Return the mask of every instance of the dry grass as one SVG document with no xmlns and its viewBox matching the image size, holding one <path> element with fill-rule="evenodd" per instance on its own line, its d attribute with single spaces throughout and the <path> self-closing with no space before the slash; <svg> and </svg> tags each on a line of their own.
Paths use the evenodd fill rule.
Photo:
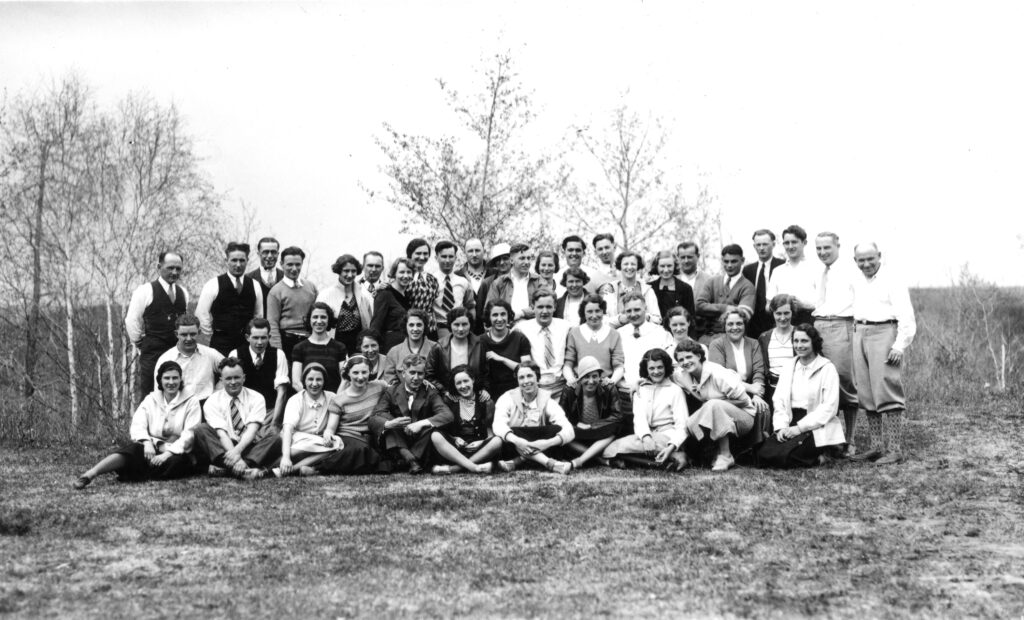
<svg viewBox="0 0 1024 620">
<path fill-rule="evenodd" d="M 105 477 L 84 492 L 71 491 L 69 481 L 99 455 L 11 449 L 2 452 L 3 492 L 0 523 L 0 612 L 21 616 L 159 617 L 188 615 L 278 617 L 435 616 L 516 617 L 537 616 L 830 617 L 937 616 L 1019 617 L 1024 611 L 1024 533 L 1019 456 L 1021 413 L 1007 403 L 985 411 L 917 410 L 910 426 L 914 460 L 899 467 L 845 464 L 794 472 L 742 469 L 723 475 L 692 471 L 682 475 L 591 470 L 565 478 L 535 471 L 488 477 L 367 477 L 355 479 L 297 479 L 249 483 L 214 478 L 129 486 Z M 978 419 L 990 434 L 983 434 L 969 425 Z"/>
</svg>

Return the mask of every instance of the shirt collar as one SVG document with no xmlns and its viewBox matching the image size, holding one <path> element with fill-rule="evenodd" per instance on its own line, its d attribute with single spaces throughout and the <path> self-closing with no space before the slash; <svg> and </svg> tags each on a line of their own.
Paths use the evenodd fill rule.
<svg viewBox="0 0 1024 620">
<path fill-rule="evenodd" d="M 285 276 L 281 280 L 290 288 L 301 288 L 303 285 L 301 278 L 293 280 Z"/>
</svg>

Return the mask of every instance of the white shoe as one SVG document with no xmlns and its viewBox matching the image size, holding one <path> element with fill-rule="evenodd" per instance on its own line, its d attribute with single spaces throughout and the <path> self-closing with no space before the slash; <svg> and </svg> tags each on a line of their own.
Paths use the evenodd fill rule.
<svg viewBox="0 0 1024 620">
<path fill-rule="evenodd" d="M 488 463 L 478 464 L 477 469 L 477 473 L 482 474 L 488 474 L 492 473 L 493 469 L 493 462 L 486 462 Z"/>
<path fill-rule="evenodd" d="M 556 473 L 564 475 L 568 475 L 572 471 L 573 467 L 572 463 L 565 461 L 555 461 L 552 465 L 551 470 Z"/>
<path fill-rule="evenodd" d="M 723 455 L 719 454 L 716 458 L 711 469 L 714 472 L 724 472 L 726 471 L 735 465 L 735 459 L 730 455 Z"/>
<path fill-rule="evenodd" d="M 432 474 L 437 475 L 445 475 L 452 474 L 456 473 L 456 469 L 449 465 L 435 465 L 432 469 Z"/>
</svg>

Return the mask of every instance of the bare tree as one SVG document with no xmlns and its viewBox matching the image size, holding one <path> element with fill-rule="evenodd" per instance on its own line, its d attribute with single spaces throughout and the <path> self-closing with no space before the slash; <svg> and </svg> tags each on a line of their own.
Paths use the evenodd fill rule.
<svg viewBox="0 0 1024 620">
<path fill-rule="evenodd" d="M 669 137 L 659 119 L 647 120 L 623 105 L 614 110 L 607 128 L 593 130 L 588 127 L 576 127 L 572 140 L 572 150 L 585 156 L 574 174 L 574 183 L 566 188 L 564 206 L 570 218 L 589 233 L 612 232 L 623 249 L 648 252 L 672 246 L 684 239 L 697 240 L 703 248 L 718 239 L 719 220 L 713 197 L 705 184 L 698 182 L 689 197 L 677 175 L 664 161 Z"/>
<path fill-rule="evenodd" d="M 4 372 L 18 372 L 24 401 L 15 429 L 30 436 L 42 421 L 71 435 L 85 423 L 116 419 L 132 407 L 132 349 L 123 329 L 123 314 L 132 289 L 151 273 L 159 252 L 170 248 L 192 258 L 186 280 L 199 281 L 220 266 L 220 233 L 233 225 L 196 160 L 192 143 L 175 108 L 160 106 L 147 97 L 129 96 L 112 112 L 100 111 L 91 102 L 88 89 L 72 76 L 46 92 L 18 96 L 0 115 L 0 219 L 6 234 L 0 237 L 0 256 L 5 264 L 22 268 L 0 270 L 0 291 L 20 312 L 0 314 L 10 333 L 26 333 L 17 364 L 5 365 Z"/>
<path fill-rule="evenodd" d="M 530 98 L 521 85 L 510 55 L 495 55 L 483 73 L 483 87 L 476 95 L 466 97 L 439 79 L 438 84 L 467 132 L 462 136 L 415 136 L 400 132 L 388 123 L 384 124 L 385 135 L 377 141 L 387 159 L 383 170 L 391 179 L 389 202 L 405 214 L 404 232 L 417 225 L 424 225 L 433 233 L 463 244 L 473 236 L 491 242 L 510 239 L 541 240 L 545 233 L 544 223 L 550 188 L 557 180 L 546 180 L 545 175 L 552 175 L 550 158 L 543 156 L 530 156 L 516 145 L 517 134 L 531 121 Z"/>
</svg>

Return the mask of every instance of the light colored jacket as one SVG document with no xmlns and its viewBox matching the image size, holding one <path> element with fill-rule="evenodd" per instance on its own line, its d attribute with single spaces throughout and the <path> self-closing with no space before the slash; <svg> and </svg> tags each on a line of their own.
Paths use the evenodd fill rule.
<svg viewBox="0 0 1024 620">
<path fill-rule="evenodd" d="M 170 403 L 165 403 L 163 393 L 155 390 L 145 397 L 132 417 L 130 428 L 130 437 L 133 442 L 152 440 L 158 453 L 184 454 L 191 451 L 193 440 L 191 429 L 202 421 L 202 414 L 198 400 L 180 391 Z"/>
<path fill-rule="evenodd" d="M 807 414 L 796 426 L 802 431 L 813 431 L 813 436 L 817 447 L 842 444 L 845 440 L 842 424 L 838 417 L 840 388 L 838 372 L 832 362 L 819 355 L 810 365 L 809 388 Z M 774 408 L 773 429 L 777 431 L 791 426 L 792 416 L 792 389 L 796 365 L 800 363 L 798 359 L 794 359 L 783 366 L 773 399 Z"/>
</svg>

